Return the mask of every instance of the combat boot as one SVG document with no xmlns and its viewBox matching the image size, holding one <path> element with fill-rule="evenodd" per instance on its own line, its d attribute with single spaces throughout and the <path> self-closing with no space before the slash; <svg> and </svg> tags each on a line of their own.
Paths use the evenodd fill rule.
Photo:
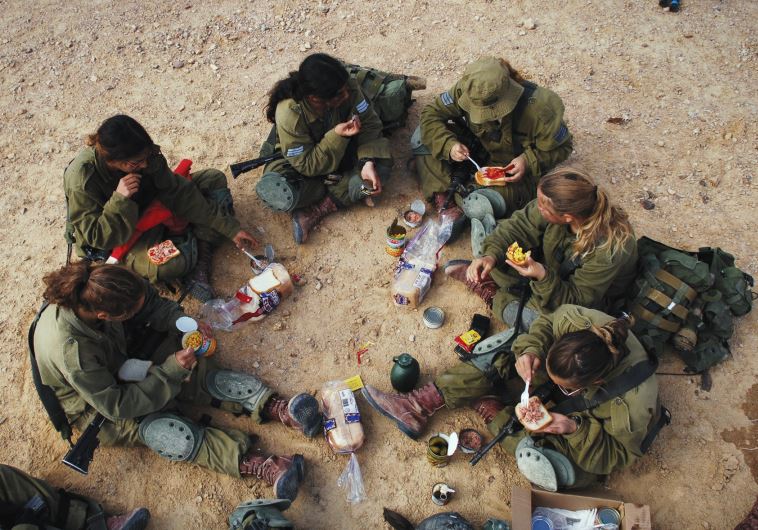
<svg viewBox="0 0 758 530">
<path fill-rule="evenodd" d="M 106 518 L 106 526 L 107 530 L 142 530 L 146 528 L 150 517 L 150 512 L 145 508 L 138 508 L 127 514 L 115 515 Z"/>
<path fill-rule="evenodd" d="M 292 215 L 294 240 L 297 244 L 301 244 L 306 241 L 310 231 L 319 224 L 322 219 L 338 210 L 337 206 L 330 196 L 326 195 L 320 202 L 305 208 L 301 208 L 294 211 Z"/>
<path fill-rule="evenodd" d="M 190 279 L 192 283 L 190 294 L 199 301 L 204 303 L 215 297 L 214 292 L 210 284 L 211 271 L 213 252 L 213 247 L 210 242 L 197 239 L 197 252 L 198 250 L 197 262 Z"/>
<path fill-rule="evenodd" d="M 393 420 L 401 431 L 408 436 L 414 439 L 418 438 L 426 425 L 428 418 L 445 405 L 444 397 L 434 383 L 430 383 L 407 394 L 385 393 L 369 385 L 365 385 L 362 391 L 363 395 L 372 407 L 385 416 Z"/>
<path fill-rule="evenodd" d="M 253 476 L 264 481 L 273 487 L 276 498 L 294 501 L 298 493 L 299 486 L 304 477 L 305 465 L 303 455 L 297 454 L 290 456 L 256 455 L 252 449 L 240 460 L 239 471 L 242 476 Z"/>
<path fill-rule="evenodd" d="M 321 431 L 322 425 L 322 416 L 320 412 L 318 402 L 312 395 L 305 393 L 301 393 L 288 400 L 275 395 L 268 399 L 263 408 L 262 415 L 264 419 L 278 421 L 286 426 L 303 432 L 307 437 L 311 438 Z"/>
<path fill-rule="evenodd" d="M 466 272 L 471 262 L 467 260 L 450 260 L 444 266 L 444 271 L 446 276 L 465 284 L 467 288 L 482 298 L 490 309 L 492 307 L 493 299 L 499 288 L 497 284 L 488 276 L 485 280 L 478 282 L 472 282 L 467 279 Z"/>
<path fill-rule="evenodd" d="M 438 213 L 441 221 L 443 215 L 452 222 L 452 231 L 447 243 L 452 243 L 463 231 L 468 220 L 463 210 L 451 198 L 450 205 L 446 207 L 446 203 L 447 193 L 435 192 L 432 198 L 432 202 L 435 209 Z"/>
<path fill-rule="evenodd" d="M 498 413 L 505 408 L 505 405 L 498 399 L 492 396 L 485 396 L 475 401 L 472 406 L 477 413 L 482 417 L 486 424 L 491 423 Z"/>
</svg>

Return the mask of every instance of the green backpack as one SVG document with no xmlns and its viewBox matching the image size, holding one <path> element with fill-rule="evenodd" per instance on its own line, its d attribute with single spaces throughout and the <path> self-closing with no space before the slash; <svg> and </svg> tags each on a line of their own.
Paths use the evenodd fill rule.
<svg viewBox="0 0 758 530">
<path fill-rule="evenodd" d="M 356 79 L 364 95 L 372 104 L 383 124 L 383 132 L 388 133 L 405 125 L 409 107 L 413 104 L 412 93 L 413 87 L 409 82 L 409 76 L 385 72 L 378 69 L 351 64 L 344 65 L 352 78 Z"/>
<path fill-rule="evenodd" d="M 638 242 L 639 272 L 634 284 L 628 306 L 636 319 L 632 330 L 649 352 L 660 356 L 668 343 L 672 344 L 692 372 L 701 372 L 726 358 L 730 352 L 728 342 L 733 332 L 733 316 L 742 316 L 751 310 L 753 278 L 734 266 L 734 256 L 718 248 L 704 247 L 695 253 L 677 250 L 643 236 Z"/>
</svg>

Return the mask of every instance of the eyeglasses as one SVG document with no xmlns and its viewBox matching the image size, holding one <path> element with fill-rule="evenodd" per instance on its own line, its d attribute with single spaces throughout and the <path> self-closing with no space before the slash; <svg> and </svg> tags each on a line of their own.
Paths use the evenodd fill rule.
<svg viewBox="0 0 758 530">
<path fill-rule="evenodd" d="M 574 389 L 576 390 L 571 390 L 567 389 L 560 385 L 557 385 L 561 392 L 566 396 L 570 397 L 575 395 L 584 390 L 584 388 Z"/>
<path fill-rule="evenodd" d="M 129 160 L 124 162 L 126 166 L 132 169 L 136 169 L 146 164 L 152 154 L 150 153 L 139 159 L 133 160 Z"/>
</svg>

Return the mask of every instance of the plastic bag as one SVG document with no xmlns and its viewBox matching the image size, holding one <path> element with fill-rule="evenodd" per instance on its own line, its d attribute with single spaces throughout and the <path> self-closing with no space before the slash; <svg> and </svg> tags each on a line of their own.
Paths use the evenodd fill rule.
<svg viewBox="0 0 758 530">
<path fill-rule="evenodd" d="M 346 489 L 346 499 L 351 504 L 355 504 L 363 501 L 367 499 L 366 493 L 364 487 L 361 470 L 355 453 L 352 453 L 345 469 L 338 479 L 337 483 L 338 487 Z"/>
</svg>

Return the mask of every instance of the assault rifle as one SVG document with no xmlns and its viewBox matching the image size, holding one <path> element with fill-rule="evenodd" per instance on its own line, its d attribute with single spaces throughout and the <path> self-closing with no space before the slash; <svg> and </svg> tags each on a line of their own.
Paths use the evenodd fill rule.
<svg viewBox="0 0 758 530">
<path fill-rule="evenodd" d="M 230 167 L 232 174 L 235 179 L 241 174 L 250 171 L 275 160 L 283 158 L 283 154 L 280 152 L 275 152 L 274 154 L 253 159 L 230 165 Z"/>
<path fill-rule="evenodd" d="M 503 440 L 507 436 L 513 435 L 520 431 L 523 427 L 519 421 L 514 410 L 514 412 L 511 417 L 505 425 L 500 430 L 495 437 L 478 451 L 471 459 L 469 463 L 472 467 L 477 464 L 492 448 Z M 537 396 L 544 404 L 548 400 L 555 387 L 553 382 L 550 381 L 538 387 L 531 396 Z"/>
<path fill-rule="evenodd" d="M 88 468 L 93 459 L 95 450 L 97 449 L 100 443 L 98 437 L 100 430 L 106 419 L 102 414 L 97 413 L 94 418 L 63 458 L 62 462 L 76 471 L 85 475 L 88 474 Z"/>
</svg>

